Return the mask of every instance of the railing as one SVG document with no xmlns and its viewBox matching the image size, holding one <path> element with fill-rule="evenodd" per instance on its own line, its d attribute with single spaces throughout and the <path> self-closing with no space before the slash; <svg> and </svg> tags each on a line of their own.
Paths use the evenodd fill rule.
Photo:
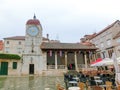
<svg viewBox="0 0 120 90">
<path fill-rule="evenodd" d="M 78 69 L 85 69 L 85 64 L 78 64 Z M 54 65 L 47 65 L 47 69 L 56 69 L 56 66 Z M 65 69 L 66 66 L 64 65 L 57 65 L 57 69 Z M 90 67 L 89 63 L 87 66 L 87 68 L 94 69 L 96 68 L 94 67 Z"/>
<path fill-rule="evenodd" d="M 55 65 L 47 65 L 47 69 L 55 69 Z M 65 69 L 65 65 L 57 65 L 57 69 Z"/>
<path fill-rule="evenodd" d="M 57 69 L 65 69 L 65 65 L 57 65 Z"/>
<path fill-rule="evenodd" d="M 78 68 L 85 68 L 85 64 L 78 64 Z"/>
<path fill-rule="evenodd" d="M 55 65 L 47 65 L 47 69 L 55 69 Z"/>
<path fill-rule="evenodd" d="M 78 64 L 78 69 L 86 69 L 85 64 Z M 89 63 L 87 66 L 87 69 L 92 70 L 96 69 L 96 67 L 91 67 Z"/>
</svg>

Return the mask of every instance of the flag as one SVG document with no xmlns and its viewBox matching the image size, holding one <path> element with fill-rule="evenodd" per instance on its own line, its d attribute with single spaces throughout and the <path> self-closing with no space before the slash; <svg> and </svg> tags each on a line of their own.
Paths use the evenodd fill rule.
<svg viewBox="0 0 120 90">
<path fill-rule="evenodd" d="M 50 52 L 50 56 L 52 56 L 52 50 L 50 50 L 49 54 Z"/>
<path fill-rule="evenodd" d="M 61 49 L 59 53 L 60 55 L 61 56 L 62 56 L 62 52 Z"/>
</svg>

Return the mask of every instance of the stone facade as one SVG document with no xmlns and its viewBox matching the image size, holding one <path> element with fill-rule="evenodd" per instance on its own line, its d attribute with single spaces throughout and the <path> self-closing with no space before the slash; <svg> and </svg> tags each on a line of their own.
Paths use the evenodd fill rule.
<svg viewBox="0 0 120 90">
<path fill-rule="evenodd" d="M 13 54 L 17 54 L 22 55 L 24 53 L 25 43 L 25 36 L 13 36 L 15 37 L 10 37 L 4 38 L 4 53 Z"/>
<path fill-rule="evenodd" d="M 86 39 L 90 41 L 88 42 L 91 42 L 98 48 L 97 53 L 97 58 L 101 57 L 102 58 L 111 58 L 112 57 L 112 53 L 115 52 L 116 52 L 116 55 L 119 56 L 120 55 L 118 50 L 120 49 L 119 42 L 120 44 L 119 39 L 119 37 L 115 38 L 113 37 L 117 37 L 116 36 L 120 31 L 120 21 L 118 20 L 116 21 L 99 32 L 92 35 L 89 35 L 91 36 Z"/>
<path fill-rule="evenodd" d="M 80 68 L 85 68 L 89 67 L 91 60 L 95 60 L 95 57 L 93 57 L 95 53 L 95 51 L 97 48 L 94 46 L 90 44 L 89 45 L 78 43 L 62 43 L 58 41 L 54 40 L 49 40 L 47 34 L 47 38 L 43 38 L 42 33 L 42 27 L 38 19 L 34 16 L 34 18 L 27 21 L 26 26 L 26 31 L 25 36 L 16 36 L 12 37 L 4 38 L 4 44 L 5 42 L 4 49 L 4 53 L 6 53 L 13 54 L 13 53 L 21 55 L 21 59 L 18 63 L 18 72 L 17 72 L 13 70 L 12 71 L 8 73 L 8 75 L 12 75 L 16 73 L 16 74 L 25 75 L 33 74 L 36 75 L 48 75 L 52 74 L 57 75 L 61 75 L 68 70 L 76 70 L 78 71 L 82 69 Z M 94 54 L 91 55 L 90 56 L 90 52 L 94 53 Z M 12 63 L 12 61 L 8 61 L 11 63 Z M 72 68 L 69 66 L 72 65 Z M 38 30 L 36 33 L 36 29 Z M 32 27 L 32 31 L 31 29 Z"/>
<path fill-rule="evenodd" d="M 0 40 L 0 53 L 4 53 L 3 52 L 4 45 L 3 40 Z"/>
<path fill-rule="evenodd" d="M 1 72 L 0 70 L 0 75 L 11 75 L 9 76 L 15 75 L 20 76 L 21 74 L 22 67 L 20 66 L 22 65 L 21 60 L 14 60 L 4 59 L 0 59 L 0 65 L 1 69 L 0 67 Z M 14 64 L 15 62 L 16 65 L 14 69 L 14 67 L 13 63 Z M 8 65 L 5 65 L 6 64 Z M 4 70 L 4 71 L 3 72 L 3 70 Z"/>
</svg>

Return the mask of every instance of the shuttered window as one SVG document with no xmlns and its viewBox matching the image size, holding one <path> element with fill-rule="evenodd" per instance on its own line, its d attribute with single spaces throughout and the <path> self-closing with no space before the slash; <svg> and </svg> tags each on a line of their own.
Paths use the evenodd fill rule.
<svg viewBox="0 0 120 90">
<path fill-rule="evenodd" d="M 13 69 L 17 69 L 17 62 L 13 62 Z"/>
</svg>

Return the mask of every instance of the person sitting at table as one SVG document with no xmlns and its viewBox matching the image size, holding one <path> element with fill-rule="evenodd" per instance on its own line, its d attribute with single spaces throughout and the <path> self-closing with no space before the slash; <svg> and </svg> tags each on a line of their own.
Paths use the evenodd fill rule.
<svg viewBox="0 0 120 90">
<path fill-rule="evenodd" d="M 89 80 L 90 86 L 96 86 L 96 83 L 94 77 L 90 77 L 90 82 Z"/>
<path fill-rule="evenodd" d="M 107 75 L 103 74 L 100 79 L 104 82 L 103 83 L 104 85 L 106 81 L 108 81 L 106 76 Z"/>
<path fill-rule="evenodd" d="M 86 79 L 85 75 L 82 75 L 80 78 L 80 82 L 86 83 L 87 79 Z"/>
</svg>

